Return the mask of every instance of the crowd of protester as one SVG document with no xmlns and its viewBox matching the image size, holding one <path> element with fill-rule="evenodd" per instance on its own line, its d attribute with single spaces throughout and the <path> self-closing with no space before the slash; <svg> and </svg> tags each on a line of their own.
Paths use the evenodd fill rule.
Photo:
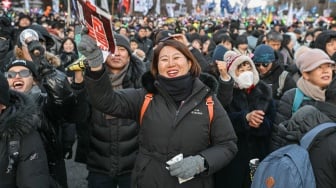
<svg viewBox="0 0 336 188">
<path fill-rule="evenodd" d="M 298 142 L 304 133 L 324 122 L 335 122 L 336 96 L 335 74 L 336 48 L 336 27 L 314 27 L 300 22 L 287 26 L 275 21 L 270 25 L 263 23 L 251 23 L 225 18 L 209 18 L 201 20 L 191 17 L 164 18 L 144 17 L 115 18 L 113 22 L 116 50 L 113 55 L 102 52 L 87 32 L 76 22 L 69 24 L 58 14 L 35 16 L 19 13 L 16 17 L 0 16 L 0 187 L 51 187 L 68 188 L 65 160 L 74 158 L 76 162 L 85 164 L 89 172 L 87 180 L 89 188 L 117 187 L 121 188 L 136 187 L 216 187 L 248 188 L 251 184 L 249 160 L 257 158 L 261 161 L 271 152 L 290 143 Z M 336 187 L 336 173 L 334 147 L 317 147 L 312 149 L 311 158 L 318 188 Z M 335 132 L 322 136 L 323 143 L 334 145 Z M 295 109 L 294 98 L 299 89 L 305 99 Z M 74 155 L 71 147 L 77 139 L 78 145 Z M 324 153 L 326 160 L 318 160 L 320 152 Z M 180 154 L 184 156 L 177 161 L 169 161 Z M 146 102 L 149 97 L 148 109 L 143 108 Z M 78 69 L 68 68 L 75 65 Z M 79 60 L 83 55 L 86 60 Z"/>
</svg>

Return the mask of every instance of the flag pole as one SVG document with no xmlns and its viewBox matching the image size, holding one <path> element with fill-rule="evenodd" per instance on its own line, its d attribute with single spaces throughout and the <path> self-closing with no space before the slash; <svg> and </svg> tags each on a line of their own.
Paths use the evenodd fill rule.
<svg viewBox="0 0 336 188">
<path fill-rule="evenodd" d="M 111 11 L 112 19 L 114 15 L 114 8 L 115 0 L 112 0 L 112 4 Z"/>
</svg>

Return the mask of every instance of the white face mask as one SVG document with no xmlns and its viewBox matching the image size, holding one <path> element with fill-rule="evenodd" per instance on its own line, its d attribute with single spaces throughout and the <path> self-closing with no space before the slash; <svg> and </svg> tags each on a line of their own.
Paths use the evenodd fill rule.
<svg viewBox="0 0 336 188">
<path fill-rule="evenodd" d="M 250 87 L 253 83 L 254 78 L 253 76 L 253 72 L 251 71 L 246 71 L 242 73 L 237 77 L 237 79 L 235 80 L 238 85 L 239 88 L 242 89 L 246 89 Z"/>
</svg>

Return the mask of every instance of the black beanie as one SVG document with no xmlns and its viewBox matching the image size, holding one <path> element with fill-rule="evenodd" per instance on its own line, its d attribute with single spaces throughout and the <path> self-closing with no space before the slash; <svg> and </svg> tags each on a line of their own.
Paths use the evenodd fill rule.
<svg viewBox="0 0 336 188">
<path fill-rule="evenodd" d="M 0 89 L 1 87 L 0 94 L 0 104 L 2 104 L 6 106 L 9 106 L 10 102 L 8 101 L 10 101 L 9 86 L 8 82 L 4 75 L 0 72 Z"/>
<path fill-rule="evenodd" d="M 33 76 L 34 77 L 36 78 L 38 74 L 37 73 L 37 68 L 35 64 L 33 62 L 20 59 L 19 60 L 15 60 L 9 63 L 6 67 L 6 71 L 8 71 L 11 67 L 18 66 L 23 66 L 27 68 L 32 72 Z"/>
<path fill-rule="evenodd" d="M 115 33 L 114 36 L 116 40 L 116 44 L 117 46 L 121 46 L 127 49 L 127 50 L 130 56 L 132 53 L 132 51 L 131 51 L 129 39 L 122 35 Z"/>
</svg>

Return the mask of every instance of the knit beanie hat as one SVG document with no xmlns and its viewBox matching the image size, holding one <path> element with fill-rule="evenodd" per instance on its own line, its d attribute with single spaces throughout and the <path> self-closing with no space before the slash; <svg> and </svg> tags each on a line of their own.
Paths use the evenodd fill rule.
<svg viewBox="0 0 336 188">
<path fill-rule="evenodd" d="M 275 58 L 274 51 L 270 46 L 263 44 L 261 44 L 256 47 L 254 52 L 253 61 L 256 63 L 271 63 L 275 61 Z"/>
<path fill-rule="evenodd" d="M 223 61 L 224 59 L 224 54 L 228 51 L 225 47 L 221 45 L 217 45 L 215 49 L 214 50 L 212 58 L 213 62 L 215 62 L 217 60 Z"/>
<path fill-rule="evenodd" d="M 330 58 L 325 52 L 320 49 L 306 49 L 296 60 L 296 64 L 301 73 L 305 72 L 309 72 L 315 69 L 321 65 L 326 63 L 330 63 L 334 64 L 336 63 L 332 60 Z"/>
<path fill-rule="evenodd" d="M 237 77 L 236 76 L 235 71 L 238 67 L 241 64 L 245 62 L 249 62 L 252 68 L 253 76 L 253 84 L 256 85 L 259 81 L 259 74 L 254 64 L 254 63 L 250 57 L 245 55 L 241 55 L 234 51 L 227 51 L 224 56 L 224 60 L 227 64 L 227 66 L 228 72 L 233 79 L 236 80 Z"/>
<path fill-rule="evenodd" d="M 116 40 L 116 44 L 117 46 L 121 46 L 127 49 L 127 50 L 130 56 L 132 53 L 130 46 L 130 43 L 128 39 L 128 38 L 125 37 L 125 36 L 115 33 L 114 36 Z"/>
<path fill-rule="evenodd" d="M 1 87 L 0 94 L 0 104 L 2 104 L 6 106 L 9 106 L 10 102 L 8 101 L 10 101 L 9 86 L 8 82 L 5 76 L 0 72 L 0 89 Z"/>
<path fill-rule="evenodd" d="M 32 72 L 33 76 L 34 77 L 36 78 L 38 74 L 37 73 L 37 68 L 35 64 L 33 62 L 20 59 L 16 59 L 18 60 L 15 60 L 9 63 L 6 67 L 6 71 L 8 71 L 11 67 L 18 66 L 23 66 L 27 68 Z"/>
</svg>

